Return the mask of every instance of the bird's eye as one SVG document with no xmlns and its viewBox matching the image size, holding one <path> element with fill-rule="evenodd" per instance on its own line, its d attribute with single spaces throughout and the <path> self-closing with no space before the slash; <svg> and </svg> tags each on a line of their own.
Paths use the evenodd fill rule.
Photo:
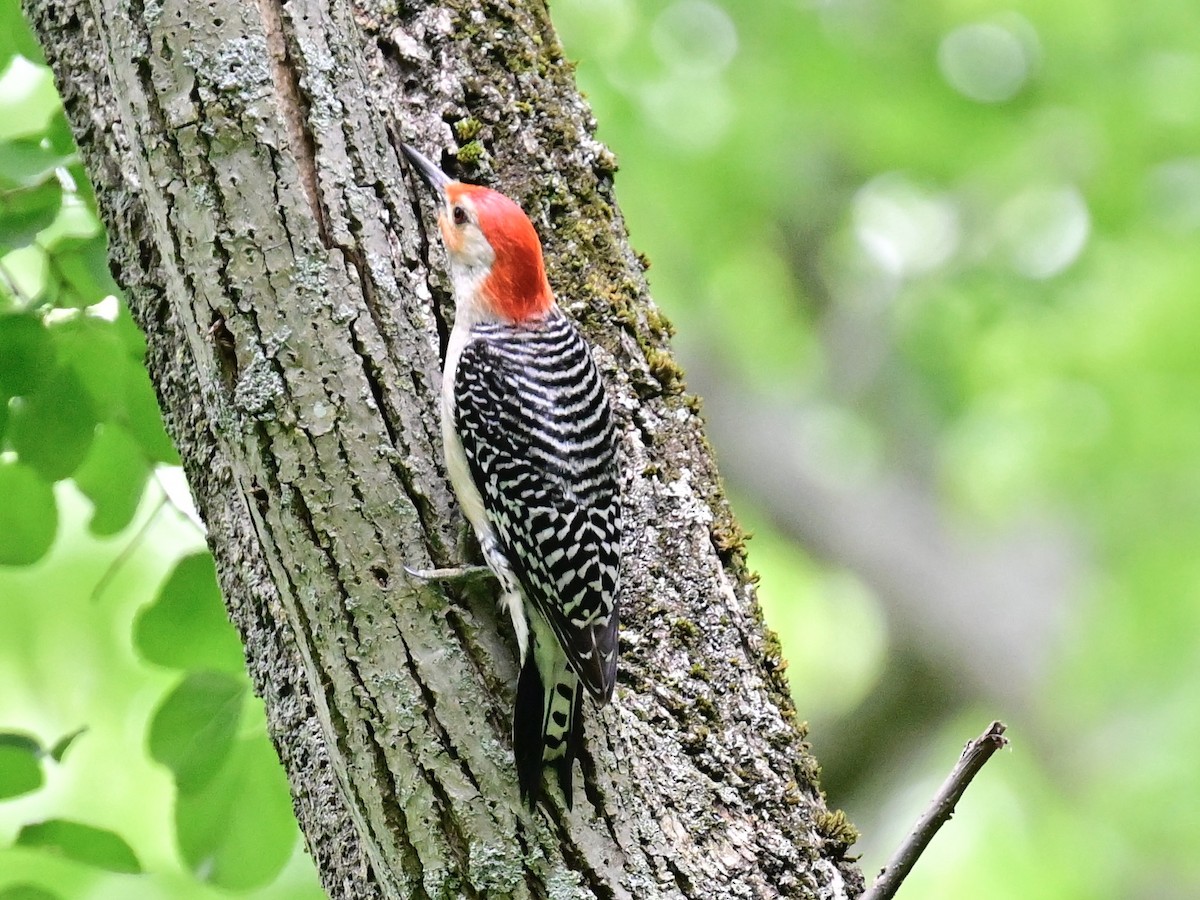
<svg viewBox="0 0 1200 900">
<path fill-rule="evenodd" d="M 468 217 L 466 210 L 461 206 L 454 206 L 452 210 L 452 216 L 454 224 L 460 226 L 466 224 Z"/>
</svg>

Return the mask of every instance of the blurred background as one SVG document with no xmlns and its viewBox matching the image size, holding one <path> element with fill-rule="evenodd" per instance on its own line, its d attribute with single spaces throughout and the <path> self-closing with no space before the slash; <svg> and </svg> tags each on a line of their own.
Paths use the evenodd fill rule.
<svg viewBox="0 0 1200 900">
<path fill-rule="evenodd" d="M 900 892 L 901 898 L 1197 898 L 1200 880 L 1200 444 L 1200 9 L 1191 0 L 919 3 L 554 0 L 551 11 L 606 140 L 622 162 L 617 189 L 635 245 L 650 257 L 653 295 L 677 328 L 676 345 L 744 525 L 769 624 L 778 631 L 831 805 L 845 808 L 864 834 L 857 848 L 868 879 L 883 863 L 969 740 L 1000 717 L 1013 743 L 989 764 Z M 11 0 L 0 5 L 0 395 L 0 499 L 0 898 L 319 897 L 246 679 L 167 445 L 146 402 L 140 340 L 93 260 L 103 239 L 48 75 Z M 268 837 L 251 860 L 224 826 L 234 818 Z M 5 893 L 19 882 L 44 893 Z"/>
</svg>

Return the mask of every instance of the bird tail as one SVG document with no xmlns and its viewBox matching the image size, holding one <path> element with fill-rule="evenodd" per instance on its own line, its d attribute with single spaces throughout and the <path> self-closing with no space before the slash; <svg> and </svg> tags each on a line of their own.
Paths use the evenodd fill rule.
<svg viewBox="0 0 1200 900">
<path fill-rule="evenodd" d="M 527 652 L 518 682 L 513 724 L 513 745 L 521 796 L 531 809 L 535 808 L 541 794 L 541 776 L 543 768 L 553 765 L 567 808 L 572 808 L 574 762 L 582 746 L 582 706 L 583 692 L 580 680 L 556 645 L 540 646 L 536 637 Z"/>
</svg>

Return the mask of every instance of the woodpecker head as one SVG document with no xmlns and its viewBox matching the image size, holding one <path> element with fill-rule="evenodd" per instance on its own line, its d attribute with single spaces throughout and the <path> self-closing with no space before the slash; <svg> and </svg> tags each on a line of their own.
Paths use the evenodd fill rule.
<svg viewBox="0 0 1200 900">
<path fill-rule="evenodd" d="M 517 204 L 503 194 L 487 188 L 452 180 L 427 158 L 408 145 L 402 144 L 403 152 L 421 176 L 437 194 L 442 204 L 438 213 L 439 228 L 447 252 L 456 301 L 456 316 L 465 316 L 467 322 L 497 321 L 515 324 L 541 319 L 553 307 L 554 299 L 546 277 L 540 241 L 530 220 Z"/>
</svg>

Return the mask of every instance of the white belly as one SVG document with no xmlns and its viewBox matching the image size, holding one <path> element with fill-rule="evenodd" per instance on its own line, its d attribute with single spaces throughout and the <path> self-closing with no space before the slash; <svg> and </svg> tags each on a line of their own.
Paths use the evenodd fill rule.
<svg viewBox="0 0 1200 900">
<path fill-rule="evenodd" d="M 441 398 L 441 422 L 447 469 L 451 484 L 465 515 L 481 544 L 491 535 L 491 529 L 485 514 L 482 498 L 471 476 L 462 443 L 455 427 L 454 381 L 461 354 L 469 338 L 469 330 L 456 325 L 451 332 L 443 374 Z"/>
<path fill-rule="evenodd" d="M 497 576 L 502 586 L 500 604 L 510 613 L 523 662 L 529 641 L 529 628 L 523 607 L 523 599 L 515 576 L 500 554 L 499 545 L 485 511 L 482 497 L 471 475 L 462 443 L 455 426 L 454 379 L 462 352 L 470 336 L 468 328 L 460 328 L 457 322 L 450 335 L 443 375 L 441 405 L 441 420 L 447 471 L 452 487 L 484 553 L 486 563 Z"/>
</svg>

